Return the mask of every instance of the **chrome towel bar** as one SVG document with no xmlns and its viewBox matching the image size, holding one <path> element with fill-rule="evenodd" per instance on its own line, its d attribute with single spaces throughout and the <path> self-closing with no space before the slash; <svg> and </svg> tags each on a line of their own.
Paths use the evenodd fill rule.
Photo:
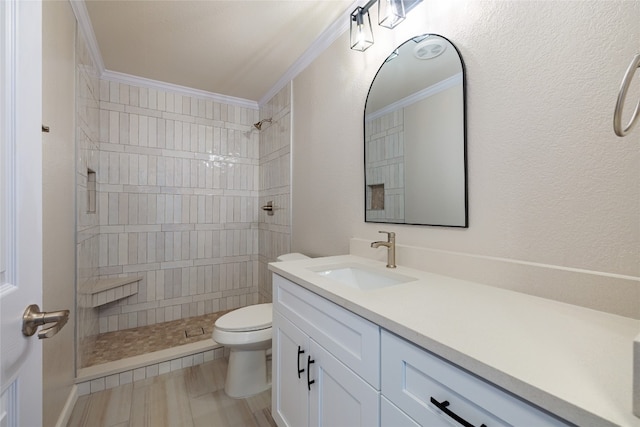
<svg viewBox="0 0 640 427">
<path fill-rule="evenodd" d="M 636 54 L 627 69 L 622 81 L 614 113 L 613 125 L 616 135 L 623 137 L 627 135 L 639 120 L 640 116 L 640 99 L 638 102 L 627 126 L 623 128 L 622 123 L 622 111 L 624 106 L 627 93 L 634 75 L 637 69 L 640 68 L 640 54 Z"/>
</svg>

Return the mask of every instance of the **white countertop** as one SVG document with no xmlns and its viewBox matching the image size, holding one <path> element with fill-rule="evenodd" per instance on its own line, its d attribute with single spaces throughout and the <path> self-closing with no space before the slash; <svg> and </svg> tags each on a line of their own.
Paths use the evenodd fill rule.
<svg viewBox="0 0 640 427">
<path fill-rule="evenodd" d="M 344 255 L 295 261 L 271 263 L 268 269 L 381 326 L 475 374 L 579 426 L 640 426 L 640 419 L 632 414 L 632 377 L 633 343 L 640 330 L 640 321 L 546 299 L 399 266 L 393 272 L 412 277 L 418 280 L 372 291 L 363 291 L 349 287 L 309 270 L 337 264 L 352 263 L 386 270 L 384 263 L 351 255 Z"/>
</svg>

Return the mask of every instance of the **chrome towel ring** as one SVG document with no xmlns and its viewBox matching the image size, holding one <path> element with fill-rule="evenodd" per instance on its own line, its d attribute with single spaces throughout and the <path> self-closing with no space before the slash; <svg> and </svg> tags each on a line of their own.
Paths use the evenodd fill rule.
<svg viewBox="0 0 640 427">
<path fill-rule="evenodd" d="M 628 90 L 636 70 L 640 67 L 640 54 L 636 54 L 627 69 L 621 84 L 620 90 L 617 101 L 614 113 L 614 130 L 617 136 L 623 137 L 629 133 L 634 126 L 639 121 L 640 115 L 640 100 L 639 100 L 631 117 L 630 121 L 626 127 L 622 128 L 622 112 Z"/>
</svg>

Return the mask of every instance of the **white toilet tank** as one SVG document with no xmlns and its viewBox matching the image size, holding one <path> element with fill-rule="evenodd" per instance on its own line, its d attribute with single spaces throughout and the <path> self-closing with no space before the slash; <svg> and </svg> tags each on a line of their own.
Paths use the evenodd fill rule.
<svg viewBox="0 0 640 427">
<path fill-rule="evenodd" d="M 277 257 L 277 261 L 292 261 L 297 260 L 308 259 L 310 258 L 300 253 L 286 253 L 288 254 L 283 254 Z"/>
</svg>

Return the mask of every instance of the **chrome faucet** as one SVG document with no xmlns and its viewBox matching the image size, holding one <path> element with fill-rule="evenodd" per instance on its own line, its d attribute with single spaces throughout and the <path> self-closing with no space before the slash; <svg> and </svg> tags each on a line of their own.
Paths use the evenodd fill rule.
<svg viewBox="0 0 640 427">
<path fill-rule="evenodd" d="M 379 231 L 379 233 L 386 233 L 388 236 L 387 241 L 380 241 L 372 242 L 371 245 L 372 248 L 377 248 L 381 246 L 387 247 L 388 251 L 388 258 L 386 268 L 396 268 L 395 261 L 395 233 L 393 232 Z"/>
</svg>

